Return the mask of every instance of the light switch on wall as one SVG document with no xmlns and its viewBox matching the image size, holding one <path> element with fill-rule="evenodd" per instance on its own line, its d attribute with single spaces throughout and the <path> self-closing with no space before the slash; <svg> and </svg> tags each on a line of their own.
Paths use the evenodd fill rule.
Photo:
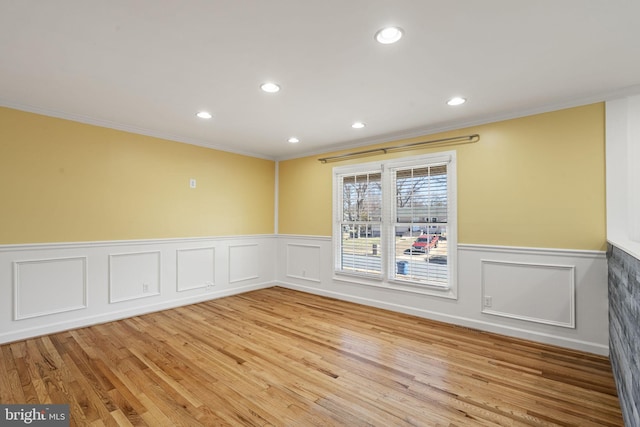
<svg viewBox="0 0 640 427">
<path fill-rule="evenodd" d="M 192 179 L 194 178 L 190 179 L 190 188 L 196 188 L 196 179 Z"/>
</svg>

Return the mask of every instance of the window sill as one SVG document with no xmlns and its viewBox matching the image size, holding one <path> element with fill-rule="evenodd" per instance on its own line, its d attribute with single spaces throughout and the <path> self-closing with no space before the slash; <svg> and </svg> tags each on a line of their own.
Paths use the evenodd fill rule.
<svg viewBox="0 0 640 427">
<path fill-rule="evenodd" d="M 408 283 L 404 281 L 390 280 L 385 280 L 381 277 L 378 278 L 370 276 L 368 277 L 359 275 L 340 272 L 334 272 L 333 279 L 335 281 L 358 285 L 368 286 L 402 292 L 425 295 L 457 300 L 457 289 L 453 286 L 444 287 L 433 285 L 424 285 Z"/>
</svg>

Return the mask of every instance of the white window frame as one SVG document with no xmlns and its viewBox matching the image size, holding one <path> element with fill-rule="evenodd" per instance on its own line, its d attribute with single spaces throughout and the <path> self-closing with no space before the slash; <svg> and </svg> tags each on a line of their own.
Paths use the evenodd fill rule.
<svg viewBox="0 0 640 427">
<path fill-rule="evenodd" d="M 456 151 L 452 150 L 430 154 L 343 166 L 333 167 L 333 236 L 332 234 L 334 280 L 338 281 L 398 290 L 408 292 L 438 296 L 444 298 L 457 299 L 457 188 Z M 394 170 L 398 169 L 433 165 L 447 163 L 447 183 L 448 213 L 447 246 L 448 286 L 439 286 L 394 279 L 396 264 L 393 254 L 395 250 L 395 220 L 394 216 L 396 200 L 395 188 L 392 188 Z M 340 270 L 342 229 L 341 225 L 343 212 L 341 176 L 366 173 L 380 172 L 382 176 L 382 221 L 380 249 L 382 254 L 381 264 L 382 274 L 374 276 Z"/>
</svg>

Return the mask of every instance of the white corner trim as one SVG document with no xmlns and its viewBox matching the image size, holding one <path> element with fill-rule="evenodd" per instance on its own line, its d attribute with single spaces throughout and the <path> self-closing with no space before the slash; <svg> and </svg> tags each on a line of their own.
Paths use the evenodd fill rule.
<svg viewBox="0 0 640 427">
<path fill-rule="evenodd" d="M 280 181 L 279 177 L 279 173 L 280 166 L 279 161 L 276 160 L 275 163 L 274 196 L 274 221 L 273 230 L 275 235 L 278 235 L 279 231 L 279 185 Z"/>
</svg>

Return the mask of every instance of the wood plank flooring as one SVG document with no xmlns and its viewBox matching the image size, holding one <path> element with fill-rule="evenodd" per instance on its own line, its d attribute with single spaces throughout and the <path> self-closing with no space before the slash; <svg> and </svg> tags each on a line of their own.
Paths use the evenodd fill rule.
<svg viewBox="0 0 640 427">
<path fill-rule="evenodd" d="M 70 403 L 72 425 L 109 426 L 121 425 L 180 426 L 535 426 L 622 426 L 622 420 L 608 358 L 471 330 L 414 317 L 276 287 L 156 313 L 27 340 L 0 346 L 0 403 Z"/>
</svg>

